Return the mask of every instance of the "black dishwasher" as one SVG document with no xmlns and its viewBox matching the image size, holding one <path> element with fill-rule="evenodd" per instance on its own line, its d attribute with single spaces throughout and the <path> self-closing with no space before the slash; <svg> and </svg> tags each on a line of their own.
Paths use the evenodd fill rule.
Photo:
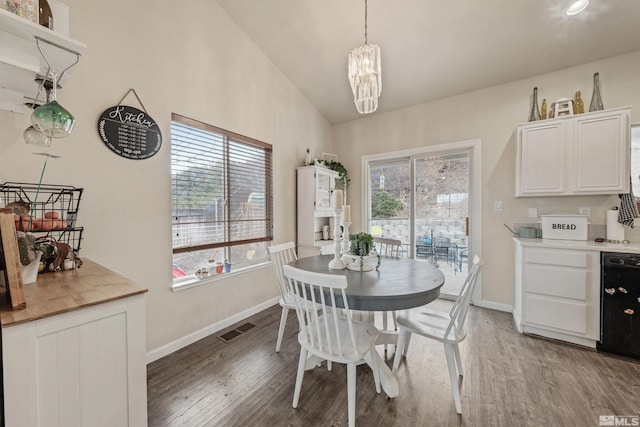
<svg viewBox="0 0 640 427">
<path fill-rule="evenodd" d="M 640 358 L 640 254 L 620 253 L 612 253 L 602 252 L 601 292 L 601 340 L 597 344 L 598 350 L 619 354 L 636 358 Z"/>
</svg>

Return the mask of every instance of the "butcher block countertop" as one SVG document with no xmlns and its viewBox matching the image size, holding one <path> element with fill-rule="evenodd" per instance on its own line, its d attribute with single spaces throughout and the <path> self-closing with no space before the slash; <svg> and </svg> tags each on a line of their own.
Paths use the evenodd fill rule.
<svg viewBox="0 0 640 427">
<path fill-rule="evenodd" d="M 21 310 L 12 310 L 5 295 L 0 296 L 0 321 L 3 328 L 107 302 L 147 292 L 147 289 L 130 280 L 84 257 L 82 268 L 57 272 L 39 273 L 36 283 L 23 285 L 26 302 L 26 308 Z"/>
</svg>

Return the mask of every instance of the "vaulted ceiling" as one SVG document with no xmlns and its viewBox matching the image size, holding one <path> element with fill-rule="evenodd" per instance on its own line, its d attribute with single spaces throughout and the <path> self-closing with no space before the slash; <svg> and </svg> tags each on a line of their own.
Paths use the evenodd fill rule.
<svg viewBox="0 0 640 427">
<path fill-rule="evenodd" d="M 377 113 L 389 111 L 618 55 L 640 49 L 640 0 L 592 0 L 588 9 L 579 15 L 569 16 L 564 12 L 573 0 L 368 0 L 368 42 L 380 45 L 382 60 L 382 92 Z M 347 56 L 352 49 L 364 44 L 364 0 L 217 0 L 220 5 L 325 117 L 334 124 L 359 118 L 347 77 Z"/>
</svg>

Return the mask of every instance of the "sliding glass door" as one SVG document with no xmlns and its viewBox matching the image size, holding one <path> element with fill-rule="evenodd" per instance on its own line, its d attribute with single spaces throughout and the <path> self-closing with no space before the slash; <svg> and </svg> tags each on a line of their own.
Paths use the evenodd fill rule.
<svg viewBox="0 0 640 427">
<path fill-rule="evenodd" d="M 415 177 L 414 181 L 415 197 L 415 205 L 413 229 L 416 245 L 416 258 L 428 260 L 442 270 L 447 280 L 440 293 L 458 295 L 467 272 L 469 238 L 468 233 L 469 207 L 469 151 L 460 152 L 424 157 L 414 158 Z"/>
<path fill-rule="evenodd" d="M 431 154 L 414 154 L 410 156 L 367 161 L 369 205 L 368 227 L 372 235 L 398 239 L 402 241 L 405 256 L 431 263 L 441 269 L 447 278 L 441 292 L 444 296 L 457 295 L 468 271 L 470 199 L 471 177 L 471 149 L 461 149 Z"/>
</svg>

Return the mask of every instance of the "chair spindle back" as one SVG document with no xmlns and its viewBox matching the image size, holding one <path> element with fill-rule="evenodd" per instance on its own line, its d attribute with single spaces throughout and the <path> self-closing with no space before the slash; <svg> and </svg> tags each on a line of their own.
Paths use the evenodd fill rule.
<svg viewBox="0 0 640 427">
<path fill-rule="evenodd" d="M 482 262 L 478 255 L 475 255 L 473 259 L 473 265 L 451 309 L 449 314 L 451 320 L 446 330 L 445 337 L 449 336 L 451 329 L 454 328 L 455 336 L 458 337 L 464 335 L 464 325 L 472 297 L 477 281 L 478 276 Z"/>
<path fill-rule="evenodd" d="M 287 281 L 283 274 L 283 266 L 297 259 L 294 242 L 288 242 L 268 247 L 274 271 L 276 275 L 277 282 L 282 296 L 287 301 L 291 299 L 289 292 Z"/>
</svg>

